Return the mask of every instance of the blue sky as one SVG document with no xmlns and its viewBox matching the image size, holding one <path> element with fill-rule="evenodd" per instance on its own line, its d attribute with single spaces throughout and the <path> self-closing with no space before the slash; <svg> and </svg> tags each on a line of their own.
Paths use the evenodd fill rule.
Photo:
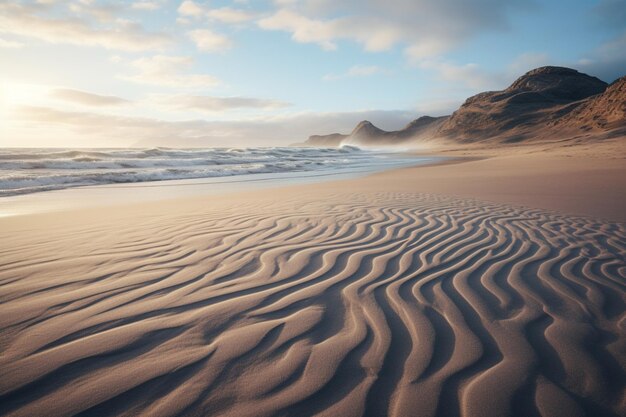
<svg viewBox="0 0 626 417">
<path fill-rule="evenodd" d="M 422 114 L 441 115 L 450 113 L 469 96 L 481 91 L 504 88 L 522 73 L 541 65 L 567 65 L 610 82 L 626 73 L 626 0 L 385 0 L 284 0 L 188 1 L 160 0 L 114 1 L 79 0 L 66 1 L 0 2 L 0 78 L 2 93 L 0 104 L 0 146 L 248 146 L 279 145 L 301 141 L 314 133 L 349 132 L 358 121 L 366 118 L 385 129 L 397 129 Z"/>
</svg>

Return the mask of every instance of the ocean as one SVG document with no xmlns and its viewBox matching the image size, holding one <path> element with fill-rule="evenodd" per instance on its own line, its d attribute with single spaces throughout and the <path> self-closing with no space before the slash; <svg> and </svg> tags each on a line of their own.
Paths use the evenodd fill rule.
<svg viewBox="0 0 626 417">
<path fill-rule="evenodd" d="M 418 161 L 416 157 L 395 152 L 376 150 L 365 150 L 350 145 L 339 148 L 304 148 L 292 147 L 181 149 L 161 148 L 139 149 L 64 149 L 0 148 L 0 196 L 7 196 L 95 185 L 137 183 L 159 181 L 239 176 L 246 175 L 247 180 L 256 174 L 307 173 L 328 173 L 373 172 L 393 167 L 409 165 Z"/>
</svg>

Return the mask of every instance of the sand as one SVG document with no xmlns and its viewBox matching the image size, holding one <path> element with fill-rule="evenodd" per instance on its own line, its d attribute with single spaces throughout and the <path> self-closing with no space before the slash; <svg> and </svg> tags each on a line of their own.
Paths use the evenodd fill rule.
<svg viewBox="0 0 626 417">
<path fill-rule="evenodd" d="M 610 416 L 626 414 L 626 196 L 626 167 L 622 156 L 582 156 L 531 152 L 491 157 L 481 155 L 440 165 L 391 171 L 363 178 L 242 193 L 6 218 L 0 221 L 0 415 L 21 416 L 111 415 L 174 416 L 271 416 L 275 415 L 376 416 Z"/>
</svg>

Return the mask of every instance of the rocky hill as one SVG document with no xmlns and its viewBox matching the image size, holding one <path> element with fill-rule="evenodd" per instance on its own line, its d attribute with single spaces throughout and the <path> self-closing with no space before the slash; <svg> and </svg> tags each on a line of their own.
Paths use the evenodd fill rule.
<svg viewBox="0 0 626 417">
<path fill-rule="evenodd" d="M 605 82 L 572 69 L 557 67 L 542 67 L 526 73 L 505 90 L 481 93 L 467 99 L 463 105 L 445 122 L 437 133 L 441 136 L 464 141 L 478 141 L 494 138 L 498 138 L 504 141 L 519 141 L 533 136 L 534 131 L 544 128 L 555 118 L 567 110 L 567 106 L 589 97 L 603 92 L 607 86 Z"/>
<path fill-rule="evenodd" d="M 581 130 L 586 131 L 615 131 L 616 134 L 626 134 L 626 75 L 613 82 L 603 93 L 590 98 L 574 108 L 562 117 L 554 121 L 552 125 L 558 128 L 576 127 Z"/>
<path fill-rule="evenodd" d="M 541 67 L 526 73 L 504 90 L 484 92 L 468 98 L 462 106 L 450 116 L 436 118 L 425 116 L 415 120 L 399 131 L 389 132 L 383 131 L 367 121 L 362 122 L 348 135 L 337 134 L 311 137 L 306 143 L 315 146 L 334 146 L 344 143 L 369 145 L 376 144 L 402 144 L 408 142 L 441 139 L 448 139 L 461 142 L 476 142 L 483 141 L 508 142 L 531 141 L 566 135 L 577 135 L 587 132 L 622 134 L 626 129 L 626 76 L 608 86 L 604 81 L 569 68 L 557 67 Z"/>
<path fill-rule="evenodd" d="M 432 137 L 448 116 L 438 117 L 423 116 L 412 121 L 401 130 L 388 132 L 378 128 L 368 121 L 363 121 L 358 124 L 349 135 L 343 135 L 338 133 L 327 135 L 314 135 L 309 137 L 305 144 L 312 146 L 339 146 L 340 144 L 383 145 L 396 145 L 420 138 Z"/>
</svg>

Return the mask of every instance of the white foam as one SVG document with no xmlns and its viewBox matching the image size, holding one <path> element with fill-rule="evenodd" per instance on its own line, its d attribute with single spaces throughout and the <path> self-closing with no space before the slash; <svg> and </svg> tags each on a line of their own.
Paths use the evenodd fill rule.
<svg viewBox="0 0 626 417">
<path fill-rule="evenodd" d="M 240 175 L 299 172 L 350 170 L 388 164 L 408 159 L 403 156 L 391 154 L 387 152 L 362 150 L 354 146 L 344 146 L 338 149 L 330 148 L 297 148 L 293 147 L 251 148 L 173 149 L 167 148 L 133 149 L 0 149 L 0 196 L 21 194 L 91 185 L 219 177 Z"/>
</svg>

